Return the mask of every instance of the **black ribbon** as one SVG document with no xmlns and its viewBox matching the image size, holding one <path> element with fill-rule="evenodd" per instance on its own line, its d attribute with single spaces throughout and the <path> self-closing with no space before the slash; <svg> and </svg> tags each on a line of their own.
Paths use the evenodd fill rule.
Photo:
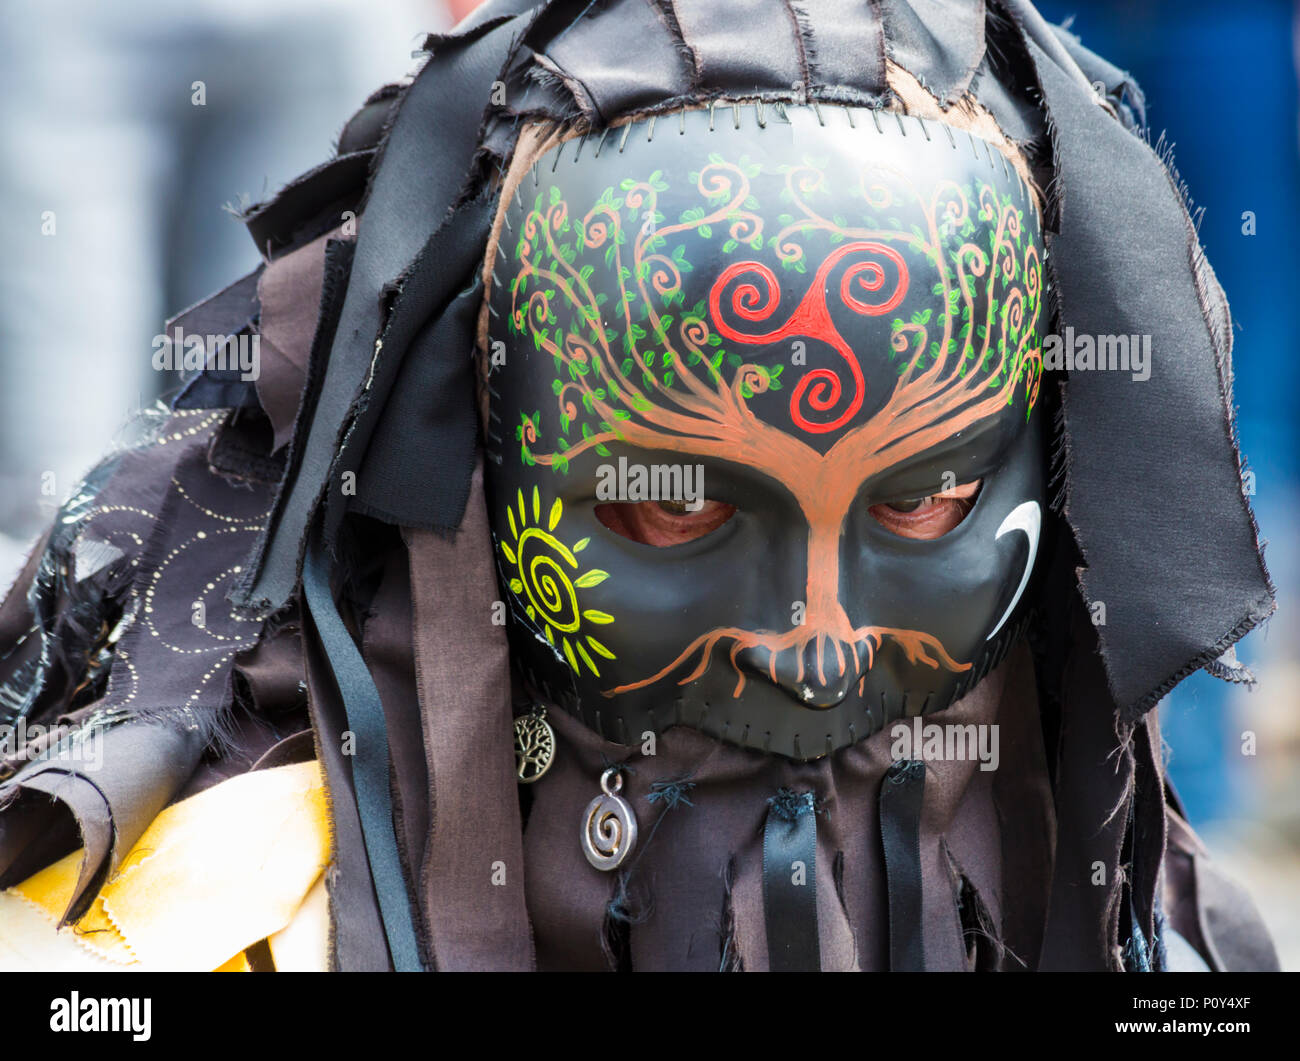
<svg viewBox="0 0 1300 1061">
<path fill-rule="evenodd" d="M 305 559 L 303 574 L 304 594 L 344 706 L 348 728 L 355 736 L 355 754 L 352 760 L 352 776 L 366 852 L 394 969 L 398 971 L 422 971 L 422 964 L 393 822 L 390 788 L 390 761 L 386 721 L 378 690 L 361 654 L 338 613 L 329 582 L 330 562 L 318 532 Z"/>
<path fill-rule="evenodd" d="M 781 789 L 770 801 L 764 832 L 763 855 L 764 908 L 770 972 L 789 972 L 821 971 L 816 884 L 816 810 L 814 793 Z"/>
<path fill-rule="evenodd" d="M 898 760 L 889 768 L 882 782 L 879 803 L 880 832 L 883 843 L 889 914 L 890 971 L 924 971 L 924 926 L 919 832 L 925 784 L 925 766 L 920 760 Z"/>
<path fill-rule="evenodd" d="M 383 349 L 407 350 L 399 365 L 391 361 L 377 367 L 373 403 L 350 430 L 326 499 L 326 541 L 332 541 L 346 508 L 401 526 L 450 531 L 459 525 L 468 500 L 478 425 L 475 397 L 473 325 L 482 302 L 482 285 L 476 270 L 483 254 L 478 235 L 490 224 L 494 198 L 482 196 L 463 204 L 425 247 L 393 309 L 383 336 Z M 431 316 L 426 308 L 450 275 L 464 277 L 468 285 Z M 356 497 L 350 498 L 342 492 L 343 471 L 356 470 Z"/>
</svg>

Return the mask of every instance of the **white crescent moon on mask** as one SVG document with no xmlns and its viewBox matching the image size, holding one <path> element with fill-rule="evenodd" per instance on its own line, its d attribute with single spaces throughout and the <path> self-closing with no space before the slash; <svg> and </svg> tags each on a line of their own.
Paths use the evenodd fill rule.
<svg viewBox="0 0 1300 1061">
<path fill-rule="evenodd" d="M 985 640 L 992 640 L 1012 613 L 1021 597 L 1032 572 L 1039 542 L 1041 523 L 1041 512 L 1039 504 L 1035 501 L 1027 501 L 1020 504 L 1005 517 L 995 535 L 995 541 L 1010 532 L 1018 530 L 1025 533 L 1029 546 L 1028 555 L 1020 581 L 1013 598 L 995 627 Z"/>
</svg>

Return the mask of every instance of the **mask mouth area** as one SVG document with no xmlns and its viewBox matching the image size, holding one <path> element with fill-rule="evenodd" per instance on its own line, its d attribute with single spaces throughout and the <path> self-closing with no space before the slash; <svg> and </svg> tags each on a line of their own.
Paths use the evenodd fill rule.
<svg viewBox="0 0 1300 1061">
<path fill-rule="evenodd" d="M 790 697 L 799 707 L 820 711 L 836 707 L 848 697 L 862 677 L 856 671 L 853 648 L 824 635 L 818 635 L 806 644 L 775 652 L 764 646 L 743 647 L 735 656 L 735 661 L 741 671 L 746 672 L 757 682 L 770 682 Z"/>
</svg>

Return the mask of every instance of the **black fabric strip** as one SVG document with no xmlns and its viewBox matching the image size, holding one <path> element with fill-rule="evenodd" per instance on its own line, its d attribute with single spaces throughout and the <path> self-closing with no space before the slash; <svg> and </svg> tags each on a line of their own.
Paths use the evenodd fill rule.
<svg viewBox="0 0 1300 1061">
<path fill-rule="evenodd" d="M 260 409 L 260 403 L 252 381 L 238 379 L 239 370 L 203 371 L 192 377 L 173 400 L 170 407 L 174 410 L 213 409 Z"/>
<path fill-rule="evenodd" d="M 1216 658 L 1274 610 L 1271 584 L 1260 553 L 1256 528 L 1243 488 L 1230 399 L 1229 351 L 1216 349 L 1215 330 L 1202 303 L 1193 266 L 1199 251 L 1193 226 L 1168 171 L 1151 147 L 1102 109 L 1071 59 L 1068 72 L 1026 39 L 1055 135 L 1061 232 L 1048 245 L 1063 314 L 1061 347 L 1072 359 L 1080 337 L 1112 368 L 1070 364 L 1064 399 L 1068 470 L 1066 514 L 1085 559 L 1080 578 L 1086 601 L 1106 604 L 1106 623 L 1097 627 L 1109 685 L 1126 721 L 1148 710 L 1181 678 Z M 1140 374 L 1126 353 L 1144 350 L 1145 370 Z M 1136 445 L 1142 453 L 1138 466 L 1130 459 Z"/>
<path fill-rule="evenodd" d="M 391 113 L 395 108 L 405 86 L 397 83 L 390 83 L 373 92 L 358 111 L 348 120 L 338 138 L 338 156 L 375 149 L 381 141 Z"/>
<path fill-rule="evenodd" d="M 764 911 L 770 972 L 821 971 L 816 881 L 816 814 L 814 793 L 782 789 L 770 801 L 764 831 L 763 856 Z"/>
<path fill-rule="evenodd" d="M 1146 124 L 1145 97 L 1140 87 L 1131 75 L 1085 47 L 1073 33 L 1052 23 L 1049 28 L 1089 83 L 1095 86 L 1098 81 L 1105 86 L 1108 98 L 1120 114 L 1125 106 L 1129 108 L 1127 127 L 1141 127 Z"/>
<path fill-rule="evenodd" d="M 948 0 L 876 0 L 880 6 L 888 55 L 918 79 L 941 103 L 959 98 L 968 86 L 985 50 L 985 12 L 983 0 L 965 0 L 955 3 Z"/>
<path fill-rule="evenodd" d="M 920 760 L 899 760 L 893 764 L 882 781 L 879 803 L 880 826 L 888 891 L 890 958 L 890 971 L 925 972 L 924 945 L 924 925 L 919 833 L 925 783 L 925 766 Z"/>
<path fill-rule="evenodd" d="M 673 36 L 666 18 L 649 3 L 639 0 L 602 10 L 594 9 L 546 45 L 546 56 L 567 77 L 576 77 L 598 112 L 599 120 L 605 123 L 620 114 L 689 93 L 695 69 L 684 49 Z"/>
<path fill-rule="evenodd" d="M 302 463 L 277 502 L 277 514 L 248 599 L 278 608 L 289 598 L 298 580 L 299 550 L 334 462 L 337 443 L 352 406 L 370 372 L 380 326 L 381 292 L 401 275 L 445 218 L 459 193 L 475 152 L 483 109 L 472 101 L 488 102 L 490 82 L 497 77 L 522 25 L 512 18 L 482 24 L 466 35 L 444 39 L 402 100 L 371 187 L 359 234 L 350 280 L 316 409 L 300 451 Z M 443 275 L 447 295 L 456 289 L 464 274 Z"/>
<path fill-rule="evenodd" d="M 164 333 L 172 342 L 172 355 L 179 360 L 185 355 L 185 339 L 192 336 L 207 340 L 208 336 L 220 338 L 223 346 L 240 335 L 251 336 L 254 332 L 253 322 L 259 313 L 258 284 L 265 267 L 264 262 L 255 269 L 218 292 L 188 308 L 166 322 Z M 187 376 L 170 405 L 174 409 L 259 408 L 253 380 L 242 380 L 240 369 L 224 370 L 204 368 Z"/>
<path fill-rule="evenodd" d="M 1060 30 L 1047 22 L 1030 0 L 997 0 L 1025 35 L 1027 42 L 1031 42 L 1039 49 L 1063 72 L 1088 94 L 1092 92 L 1091 82 L 1084 74 L 1062 41 Z"/>
<path fill-rule="evenodd" d="M 430 238 L 395 304 L 382 337 L 383 349 L 404 352 L 400 360 L 382 358 L 369 385 L 367 406 L 348 433 L 341 459 L 327 496 L 326 539 L 331 542 L 346 506 L 395 524 L 431 529 L 455 529 L 464 511 L 474 464 L 477 429 L 474 370 L 474 327 L 482 299 L 482 285 L 477 273 L 482 254 L 481 233 L 490 225 L 493 199 L 483 196 L 464 205 Z M 453 276 L 471 283 L 446 305 L 429 305 L 447 294 Z M 340 493 L 344 470 L 357 470 L 355 498 Z"/>
<path fill-rule="evenodd" d="M 798 29 L 793 15 L 784 0 L 749 0 L 724 4 L 711 0 L 674 0 L 673 6 L 681 32 L 697 63 L 702 82 L 710 88 L 748 92 L 767 90 L 790 91 L 795 83 L 806 84 L 807 76 L 799 60 Z"/>
<path fill-rule="evenodd" d="M 830 88 L 844 87 L 877 96 L 886 89 L 885 52 L 881 19 L 870 3 L 853 0 L 792 0 L 791 5 L 798 15 L 805 34 L 805 47 L 813 86 L 820 83 Z"/>
<path fill-rule="evenodd" d="M 244 218 L 245 224 L 260 253 L 265 256 L 278 255 L 334 229 L 343 221 L 342 211 L 357 206 L 364 191 L 374 153 L 369 149 L 335 157 L 303 175 L 284 188 L 269 202 L 259 207 Z M 331 205 L 337 208 L 326 212 Z"/>
<path fill-rule="evenodd" d="M 1132 871 L 1130 876 L 1133 911 L 1142 932 L 1152 942 L 1153 952 L 1158 945 L 1157 914 L 1160 904 L 1160 876 L 1166 848 L 1166 818 L 1161 770 L 1158 731 L 1153 735 L 1152 730 L 1154 719 L 1149 717 L 1136 725 L 1132 745 L 1134 756 L 1134 787 L 1132 837 Z"/>
</svg>

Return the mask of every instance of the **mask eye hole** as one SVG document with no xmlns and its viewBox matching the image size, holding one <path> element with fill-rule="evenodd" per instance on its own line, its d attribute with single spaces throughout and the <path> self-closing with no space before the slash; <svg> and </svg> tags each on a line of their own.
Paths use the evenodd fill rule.
<svg viewBox="0 0 1300 1061">
<path fill-rule="evenodd" d="M 868 512 L 886 529 L 901 537 L 917 540 L 934 540 L 946 535 L 962 522 L 973 506 L 982 486 L 982 480 L 977 480 L 940 493 L 871 506 Z"/>
<path fill-rule="evenodd" d="M 692 511 L 689 503 L 682 501 L 649 501 L 634 503 L 605 503 L 597 505 L 594 510 L 597 519 L 606 527 L 624 537 L 640 543 L 661 548 L 680 544 L 703 537 L 725 524 L 736 512 L 735 506 L 718 501 L 704 500 L 697 511 Z"/>
</svg>

